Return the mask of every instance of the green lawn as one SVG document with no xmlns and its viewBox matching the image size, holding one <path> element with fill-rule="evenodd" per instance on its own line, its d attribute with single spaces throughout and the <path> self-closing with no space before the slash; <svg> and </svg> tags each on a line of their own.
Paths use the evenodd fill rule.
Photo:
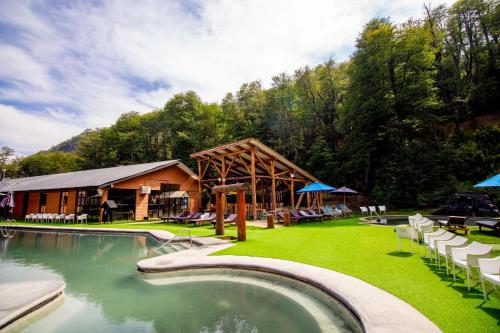
<svg viewBox="0 0 500 333">
<path fill-rule="evenodd" d="M 490 292 L 488 302 L 483 302 L 482 291 L 477 281 L 477 273 L 471 292 L 467 291 L 463 273 L 460 274 L 457 283 L 453 283 L 452 277 L 447 277 L 445 271 L 437 271 L 433 264 L 423 256 L 423 249 L 417 254 L 411 255 L 409 241 L 404 240 L 402 253 L 396 251 L 396 237 L 392 227 L 384 226 L 372 226 L 361 224 L 357 218 L 298 225 L 286 228 L 267 229 L 248 227 L 247 242 L 242 242 L 233 247 L 217 253 L 216 255 L 241 255 L 270 257 L 290 260 L 323 267 L 354 276 L 394 294 L 417 308 L 446 332 L 500 332 L 500 305 L 499 292 Z M 85 226 L 99 228 L 120 227 L 124 228 L 161 229 L 176 232 L 186 226 L 171 224 L 148 224 L 114 223 L 105 225 L 91 224 Z M 500 238 L 489 232 L 480 232 L 473 228 L 470 238 L 481 242 L 500 244 Z M 205 236 L 214 235 L 214 229 L 210 226 L 190 228 L 193 235 Z M 229 227 L 225 229 L 228 235 L 236 235 L 235 227 Z"/>
</svg>

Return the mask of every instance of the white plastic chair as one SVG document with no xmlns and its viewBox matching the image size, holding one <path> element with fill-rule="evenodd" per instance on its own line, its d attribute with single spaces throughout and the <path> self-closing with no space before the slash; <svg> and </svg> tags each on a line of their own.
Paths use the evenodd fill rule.
<svg viewBox="0 0 500 333">
<path fill-rule="evenodd" d="M 65 215 L 65 219 L 64 222 L 73 223 L 75 222 L 75 214 L 70 214 L 66 216 Z"/>
<path fill-rule="evenodd" d="M 387 212 L 386 213 L 386 209 L 385 205 L 381 205 L 383 206 L 378 206 L 378 207 L 380 214 L 386 214 Z"/>
<path fill-rule="evenodd" d="M 425 255 L 427 255 L 427 250 L 429 242 L 429 238 L 440 236 L 446 233 L 447 231 L 442 229 L 438 229 L 438 230 L 432 232 L 426 233 L 424 233 L 422 238 L 422 242 L 424 246 L 425 251 Z"/>
<path fill-rule="evenodd" d="M 468 243 L 468 239 L 464 237 L 460 236 L 457 236 L 452 239 L 447 241 L 442 241 L 438 242 L 437 248 L 437 252 L 438 268 L 440 268 L 440 258 L 441 256 L 445 258 L 445 263 L 447 275 L 449 275 L 449 268 L 448 261 L 449 257 L 451 254 L 451 250 L 452 248 L 463 247 Z"/>
<path fill-rule="evenodd" d="M 453 269 L 453 277 L 455 282 L 455 266 L 461 267 L 465 269 L 467 274 L 467 282 L 469 292 L 470 290 L 470 281 L 471 269 L 478 266 L 478 259 L 483 258 L 487 258 L 492 250 L 491 246 L 480 243 L 474 241 L 469 245 L 465 247 L 457 248 L 452 248 L 451 252 Z"/>
<path fill-rule="evenodd" d="M 64 222 L 65 214 L 56 214 L 54 218 L 54 221 L 58 223 Z"/>
<path fill-rule="evenodd" d="M 430 258 L 432 259 L 432 254 L 434 251 L 435 255 L 435 260 L 437 266 L 438 255 L 437 252 L 437 247 L 439 242 L 445 241 L 449 241 L 457 236 L 453 233 L 449 232 L 445 232 L 444 234 L 437 236 L 433 236 L 429 237 L 428 244 Z"/>
<path fill-rule="evenodd" d="M 376 207 L 377 206 L 368 206 L 369 211 L 370 215 L 373 214 L 377 214 Z"/>
<path fill-rule="evenodd" d="M 485 302 L 487 299 L 487 294 L 484 282 L 485 280 L 491 282 L 496 290 L 496 285 L 500 285 L 500 255 L 499 257 L 488 259 L 478 259 L 478 263 L 480 272 L 480 278 L 482 286 L 484 298 Z"/>
<path fill-rule="evenodd" d="M 89 214 L 82 214 L 78 216 L 77 217 L 77 223 L 88 223 L 87 219 L 88 215 Z"/>
<path fill-rule="evenodd" d="M 368 213 L 369 213 L 367 208 L 363 206 L 362 206 L 360 207 L 359 207 L 361 211 L 362 215 L 368 215 Z"/>
<path fill-rule="evenodd" d="M 396 233 L 398 242 L 398 250 L 400 253 L 402 244 L 401 239 L 403 238 L 412 240 L 411 241 L 411 251 L 412 255 L 414 253 L 413 246 L 413 241 L 418 238 L 418 234 L 416 230 L 414 228 L 406 226 L 399 226 L 394 229 Z"/>
</svg>

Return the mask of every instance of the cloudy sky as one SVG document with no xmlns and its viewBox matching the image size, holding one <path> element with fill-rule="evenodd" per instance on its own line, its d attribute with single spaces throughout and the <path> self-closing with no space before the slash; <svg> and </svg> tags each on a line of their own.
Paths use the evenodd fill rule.
<svg viewBox="0 0 500 333">
<path fill-rule="evenodd" d="M 219 101 L 227 92 L 237 90 L 242 83 L 259 79 L 266 85 L 274 73 L 291 72 L 301 66 L 318 64 L 331 57 L 338 61 L 346 60 L 352 52 L 356 37 L 366 22 L 373 17 L 389 17 L 397 23 L 412 17 L 422 17 L 424 1 L 436 5 L 453 1 L 413 0 L 326 0 L 322 1 L 262 0 L 216 0 L 196 1 L 168 0 L 50 1 L 0 0 L 0 145 L 9 145 L 21 156 L 45 149 L 88 128 L 107 126 L 114 122 L 121 113 L 133 110 L 143 112 L 162 106 L 172 94 L 193 89 L 206 101 Z"/>
</svg>

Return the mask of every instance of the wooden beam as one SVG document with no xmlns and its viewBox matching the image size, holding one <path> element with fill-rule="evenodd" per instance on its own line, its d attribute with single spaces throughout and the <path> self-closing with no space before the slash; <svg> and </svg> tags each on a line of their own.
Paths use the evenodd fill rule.
<svg viewBox="0 0 500 333">
<path fill-rule="evenodd" d="M 252 202 L 252 216 L 254 220 L 257 220 L 257 205 L 256 188 L 256 184 L 255 163 L 255 152 L 252 148 L 251 153 L 251 168 L 250 166 L 251 174 L 251 182 Z"/>
<path fill-rule="evenodd" d="M 297 210 L 299 208 L 304 196 L 304 195 L 303 191 L 299 196 L 299 198 L 297 204 L 295 206 L 295 210 Z"/>
<path fill-rule="evenodd" d="M 198 186 L 198 192 L 199 196 L 198 209 L 201 209 L 202 207 L 202 185 L 203 175 L 204 175 L 201 169 L 202 169 L 201 161 L 199 160 L 197 160 L 198 168 L 198 175 L 199 179 Z M 209 165 L 208 163 L 207 166 Z"/>
<path fill-rule="evenodd" d="M 237 194 L 237 224 L 238 240 L 241 241 L 245 241 L 246 239 L 246 213 L 245 196 L 245 192 L 243 191 L 238 191 Z"/>
<path fill-rule="evenodd" d="M 216 235 L 223 235 L 224 233 L 224 210 L 222 197 L 223 193 L 219 192 L 215 192 L 216 196 L 216 227 L 215 225 L 216 231 Z"/>
<path fill-rule="evenodd" d="M 276 185 L 274 172 L 275 172 L 274 164 L 274 160 L 271 160 L 270 166 L 271 176 L 271 193 L 272 199 L 271 197 L 272 203 L 272 208 L 273 212 L 275 212 L 277 207 L 276 202 Z"/>
<path fill-rule="evenodd" d="M 230 171 L 234 161 L 235 161 L 236 157 L 238 156 L 235 154 L 232 159 L 228 167 L 227 168 L 226 172 L 225 170 L 224 178 L 226 178 L 229 171 Z"/>
<path fill-rule="evenodd" d="M 291 183 L 290 187 L 291 195 L 291 207 L 294 207 L 295 203 L 295 196 L 294 183 L 294 179 L 295 178 L 291 177 Z"/>
<path fill-rule="evenodd" d="M 222 185 L 214 186 L 212 189 L 212 194 L 217 193 L 237 192 L 238 191 L 246 191 L 249 189 L 249 185 L 246 183 L 238 183 L 234 184 Z"/>
</svg>

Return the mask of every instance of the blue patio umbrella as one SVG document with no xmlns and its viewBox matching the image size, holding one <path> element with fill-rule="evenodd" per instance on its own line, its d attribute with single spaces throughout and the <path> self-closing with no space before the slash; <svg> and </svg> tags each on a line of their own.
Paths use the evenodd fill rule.
<svg viewBox="0 0 500 333">
<path fill-rule="evenodd" d="M 485 187 L 500 187 L 500 174 L 498 174 L 481 182 L 473 186 L 476 188 Z"/>
<path fill-rule="evenodd" d="M 316 182 L 313 183 L 308 185 L 297 191 L 297 193 L 314 192 L 328 192 L 337 189 L 328 185 Z"/>
<path fill-rule="evenodd" d="M 316 182 L 313 183 L 308 185 L 297 191 L 297 193 L 315 193 L 315 198 L 312 202 L 316 201 L 319 209 L 321 199 L 318 193 L 323 192 L 329 192 L 333 190 L 335 190 L 335 188 L 328 185 Z M 314 202 L 313 205 L 314 207 Z"/>
</svg>

